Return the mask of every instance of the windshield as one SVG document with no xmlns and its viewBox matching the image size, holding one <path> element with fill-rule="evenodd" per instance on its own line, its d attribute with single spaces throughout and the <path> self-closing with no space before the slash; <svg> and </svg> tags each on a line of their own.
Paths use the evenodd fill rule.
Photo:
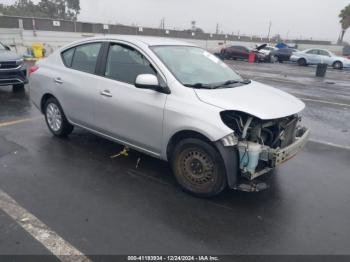
<svg viewBox="0 0 350 262">
<path fill-rule="evenodd" d="M 243 79 L 231 68 L 215 56 L 200 48 L 187 46 L 155 46 L 151 48 L 161 60 L 181 83 L 186 86 L 207 86 L 230 81 L 230 83 L 243 81 Z"/>
</svg>

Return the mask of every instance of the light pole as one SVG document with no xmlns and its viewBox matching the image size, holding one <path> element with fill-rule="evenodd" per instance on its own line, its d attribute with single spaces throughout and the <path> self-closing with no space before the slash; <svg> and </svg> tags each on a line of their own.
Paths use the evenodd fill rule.
<svg viewBox="0 0 350 262">
<path fill-rule="evenodd" d="M 269 24 L 269 28 L 267 38 L 268 40 L 270 37 L 271 30 L 272 24 L 272 23 L 270 20 Z"/>
</svg>

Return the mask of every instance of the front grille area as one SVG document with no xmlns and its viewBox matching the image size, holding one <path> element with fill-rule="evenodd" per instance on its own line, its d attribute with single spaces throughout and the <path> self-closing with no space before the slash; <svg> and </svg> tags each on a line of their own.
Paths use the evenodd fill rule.
<svg viewBox="0 0 350 262">
<path fill-rule="evenodd" d="M 18 84 L 22 84 L 23 82 L 22 80 L 18 79 L 0 79 L 0 86 L 3 85 L 9 85 Z"/>
<path fill-rule="evenodd" d="M 0 62 L 0 70 L 3 69 L 14 69 L 18 67 L 18 64 L 17 66 L 16 61 L 8 61 L 6 62 Z"/>
<path fill-rule="evenodd" d="M 0 86 L 7 85 L 17 84 L 22 83 L 27 83 L 26 71 L 24 68 L 24 70 L 2 71 L 0 69 Z"/>
<path fill-rule="evenodd" d="M 283 139 L 281 142 L 281 148 L 284 148 L 294 143 L 295 142 L 296 130 L 297 132 L 298 117 L 294 117 L 282 128 L 284 128 L 284 132 Z"/>
</svg>

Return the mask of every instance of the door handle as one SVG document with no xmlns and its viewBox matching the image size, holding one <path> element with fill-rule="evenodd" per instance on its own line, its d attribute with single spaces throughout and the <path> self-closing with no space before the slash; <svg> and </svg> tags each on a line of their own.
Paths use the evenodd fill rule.
<svg viewBox="0 0 350 262">
<path fill-rule="evenodd" d="M 58 77 L 54 79 L 54 82 L 58 84 L 63 84 L 64 83 L 60 77 Z"/>
<path fill-rule="evenodd" d="M 104 90 L 100 92 L 101 95 L 107 97 L 112 97 L 112 95 L 110 91 L 108 90 Z"/>
</svg>

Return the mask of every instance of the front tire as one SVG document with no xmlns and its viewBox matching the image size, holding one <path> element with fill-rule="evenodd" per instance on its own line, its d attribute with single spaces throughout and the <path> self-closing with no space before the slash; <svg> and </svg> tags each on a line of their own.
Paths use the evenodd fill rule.
<svg viewBox="0 0 350 262">
<path fill-rule="evenodd" d="M 307 61 L 303 58 L 302 58 L 297 61 L 297 62 L 299 66 L 307 66 Z"/>
<path fill-rule="evenodd" d="M 333 67 L 334 69 L 341 70 L 343 69 L 343 65 L 342 62 L 338 61 L 336 61 L 335 63 L 334 61 Z"/>
<path fill-rule="evenodd" d="M 176 146 L 171 159 L 172 169 L 177 181 L 184 191 L 199 197 L 211 197 L 219 194 L 227 187 L 227 181 L 224 163 L 218 151 L 209 143 L 199 139 L 193 138 L 183 140 Z"/>
<path fill-rule="evenodd" d="M 52 97 L 47 100 L 45 104 L 44 110 L 46 123 L 48 127 L 52 134 L 58 137 L 66 137 L 73 131 L 74 127 L 68 121 L 65 116 L 61 106 L 58 101 L 58 100 Z"/>
</svg>

